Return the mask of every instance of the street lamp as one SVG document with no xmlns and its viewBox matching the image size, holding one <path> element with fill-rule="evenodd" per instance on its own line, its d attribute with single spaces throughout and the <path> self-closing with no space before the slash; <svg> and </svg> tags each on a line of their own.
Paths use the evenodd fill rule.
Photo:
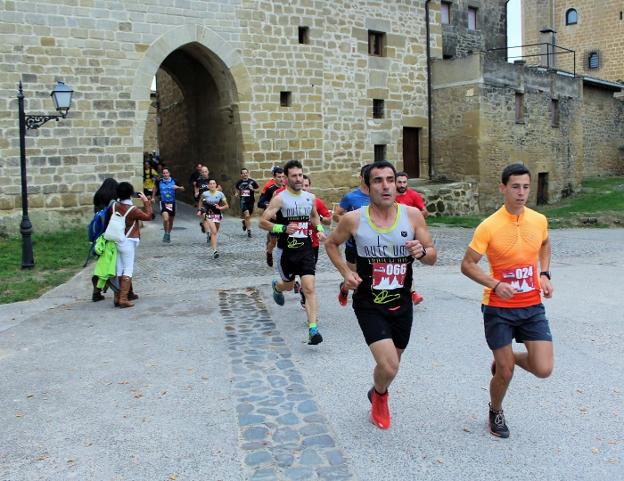
<svg viewBox="0 0 624 481">
<path fill-rule="evenodd" d="M 51 94 L 56 108 L 60 115 L 26 115 L 24 107 L 24 96 L 22 86 L 22 82 L 20 80 L 17 94 L 19 114 L 20 152 L 21 193 L 22 201 L 22 219 L 20 225 L 20 232 L 22 236 L 22 269 L 25 269 L 34 267 L 34 260 L 32 246 L 32 226 L 28 214 L 28 198 L 27 185 L 25 144 L 26 130 L 37 129 L 50 120 L 54 119 L 57 121 L 61 118 L 65 118 L 71 105 L 73 90 L 62 82 L 58 80 Z"/>
</svg>

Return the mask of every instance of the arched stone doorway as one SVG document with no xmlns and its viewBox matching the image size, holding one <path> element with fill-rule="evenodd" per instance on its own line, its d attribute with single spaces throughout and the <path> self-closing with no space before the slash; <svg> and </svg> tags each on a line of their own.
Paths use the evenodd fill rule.
<svg viewBox="0 0 624 481">
<path fill-rule="evenodd" d="M 242 161 L 242 142 L 235 86 L 227 68 L 213 53 L 198 43 L 189 43 L 169 54 L 162 63 L 156 75 L 157 114 L 156 119 L 158 144 L 161 161 L 169 168 L 178 182 L 188 186 L 188 179 L 197 163 L 207 165 L 211 173 L 224 187 L 230 186 L 237 177 Z M 191 201 L 192 193 L 188 188 L 181 198 Z"/>
<path fill-rule="evenodd" d="M 142 140 L 146 132 L 146 122 L 156 122 L 159 152 L 162 160 L 179 183 L 188 189 L 181 197 L 189 202 L 192 197 L 188 180 L 197 163 L 206 164 L 228 194 L 239 177 L 240 168 L 245 164 L 243 147 L 249 135 L 240 121 L 239 104 L 249 100 L 250 82 L 247 70 L 237 53 L 230 45 L 211 30 L 200 26 L 183 26 L 167 32 L 148 48 L 134 81 L 133 98 L 143 101 L 140 116 L 145 121 L 138 123 L 134 134 Z M 156 78 L 157 94 L 150 99 L 150 87 L 154 74 Z M 150 105 L 156 107 L 155 115 L 150 115 Z"/>
</svg>

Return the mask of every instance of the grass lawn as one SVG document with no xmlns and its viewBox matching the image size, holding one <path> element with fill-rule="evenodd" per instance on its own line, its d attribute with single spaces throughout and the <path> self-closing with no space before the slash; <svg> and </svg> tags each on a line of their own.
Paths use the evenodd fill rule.
<svg viewBox="0 0 624 481">
<path fill-rule="evenodd" d="M 581 192 L 580 192 L 557 203 L 545 206 L 540 206 L 536 209 L 548 217 L 550 227 L 555 228 L 587 226 L 592 227 L 624 227 L 624 177 L 609 177 L 607 178 L 594 178 L 583 180 Z M 475 216 L 452 216 L 428 217 L 426 222 L 430 225 L 443 225 L 475 228 L 488 214 Z"/>
<path fill-rule="evenodd" d="M 36 298 L 48 290 L 65 282 L 81 269 L 90 244 L 87 239 L 85 227 L 64 232 L 52 233 L 34 233 L 32 238 L 35 263 L 35 268 L 21 270 L 21 236 L 7 239 L 0 239 L 0 303 L 7 303 Z"/>
</svg>

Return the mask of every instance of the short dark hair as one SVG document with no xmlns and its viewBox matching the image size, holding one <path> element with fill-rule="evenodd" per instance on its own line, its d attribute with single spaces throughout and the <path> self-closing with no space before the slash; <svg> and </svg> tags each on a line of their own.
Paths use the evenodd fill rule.
<svg viewBox="0 0 624 481">
<path fill-rule="evenodd" d="M 371 164 L 366 164 L 362 166 L 360 170 L 360 176 L 363 177 L 364 177 L 365 171 L 369 168 Z"/>
<path fill-rule="evenodd" d="M 396 173 L 395 177 L 407 177 L 409 178 L 408 174 L 406 172 L 402 171 Z"/>
<path fill-rule="evenodd" d="M 531 179 L 531 174 L 528 168 L 523 164 L 519 163 L 515 163 L 507 166 L 503 171 L 501 177 L 501 182 L 506 186 L 511 176 L 522 175 L 528 174 Z"/>
<path fill-rule="evenodd" d="M 364 180 L 366 185 L 370 188 L 370 175 L 371 171 L 375 168 L 383 169 L 384 168 L 390 168 L 393 172 L 396 179 L 396 170 L 394 166 L 388 161 L 384 160 L 370 164 L 364 173 Z"/>
<path fill-rule="evenodd" d="M 311 180 L 309 176 L 305 174 L 303 174 L 303 178 L 306 180 L 308 180 L 310 185 L 311 185 Z"/>
<path fill-rule="evenodd" d="M 117 185 L 116 192 L 117 190 L 117 196 L 119 200 L 125 200 L 130 199 L 135 191 L 133 185 L 128 182 L 122 182 Z"/>
<path fill-rule="evenodd" d="M 283 171 L 282 167 L 276 166 L 272 168 L 272 175 L 274 176 L 279 173 L 279 174 L 284 173 L 284 169 Z"/>
<path fill-rule="evenodd" d="M 240 171 L 241 174 L 244 170 L 245 171 L 249 172 L 250 171 L 246 168 L 241 168 Z"/>
<path fill-rule="evenodd" d="M 300 161 L 295 159 L 288 161 L 284 166 L 283 170 L 285 175 L 288 176 L 288 171 L 291 169 L 296 168 L 303 169 L 303 167 Z"/>
</svg>

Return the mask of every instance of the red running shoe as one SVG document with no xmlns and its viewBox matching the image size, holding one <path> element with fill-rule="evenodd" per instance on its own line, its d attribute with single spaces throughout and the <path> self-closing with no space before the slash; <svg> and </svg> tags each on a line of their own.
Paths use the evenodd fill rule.
<svg viewBox="0 0 624 481">
<path fill-rule="evenodd" d="M 421 296 L 415 291 L 411 291 L 411 296 L 413 304 L 416 305 L 422 302 L 424 298 Z"/>
<path fill-rule="evenodd" d="M 388 405 L 388 400 L 389 396 L 387 391 L 383 394 L 379 394 L 373 387 L 368 393 L 368 397 L 372 404 L 371 411 L 371 422 L 381 429 L 389 429 L 391 424 L 391 417 Z"/>
<path fill-rule="evenodd" d="M 341 282 L 339 291 L 338 300 L 341 306 L 345 307 L 348 303 L 348 291 L 343 290 L 343 285 L 345 284 Z"/>
</svg>

